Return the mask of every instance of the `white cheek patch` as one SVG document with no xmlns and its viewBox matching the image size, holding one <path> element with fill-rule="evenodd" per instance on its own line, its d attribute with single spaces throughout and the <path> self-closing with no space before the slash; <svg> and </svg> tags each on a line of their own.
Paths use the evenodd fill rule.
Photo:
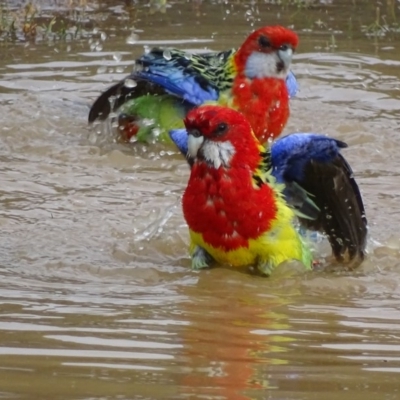
<svg viewBox="0 0 400 400">
<path fill-rule="evenodd" d="M 234 146 L 229 141 L 223 142 L 217 142 L 206 140 L 203 145 L 201 149 L 201 153 L 206 162 L 212 165 L 217 170 L 220 166 L 229 167 L 230 162 L 235 152 Z"/>
<path fill-rule="evenodd" d="M 278 63 L 282 62 L 278 55 L 274 52 L 268 54 L 257 52 L 253 52 L 249 57 L 246 63 L 245 72 L 246 76 L 251 79 L 258 78 L 260 79 L 270 77 L 285 79 L 287 75 L 288 71 L 286 68 L 279 72 L 278 73 L 277 66 Z"/>
</svg>

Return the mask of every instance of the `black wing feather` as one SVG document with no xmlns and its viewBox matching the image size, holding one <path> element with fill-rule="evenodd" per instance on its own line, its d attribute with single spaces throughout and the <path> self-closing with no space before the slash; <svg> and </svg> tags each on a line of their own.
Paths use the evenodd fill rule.
<svg viewBox="0 0 400 400">
<path fill-rule="evenodd" d="M 166 92 L 162 86 L 156 84 L 143 79 L 138 78 L 134 75 L 130 75 L 112 86 L 102 93 L 95 101 L 91 107 L 88 118 L 88 122 L 92 124 L 96 119 L 105 120 L 111 112 L 116 110 L 128 100 L 149 94 L 158 95 L 164 95 Z M 125 83 L 126 79 L 134 79 L 137 85 L 134 87 L 128 87 Z M 115 97 L 113 101 L 110 98 Z"/>
<path fill-rule="evenodd" d="M 305 167 L 305 174 L 300 186 L 313 195 L 313 200 L 321 211 L 318 217 L 314 220 L 300 218 L 301 223 L 307 228 L 327 233 L 335 258 L 339 261 L 344 261 L 347 257 L 349 261 L 357 260 L 361 262 L 364 258 L 367 239 L 367 221 L 364 206 L 358 185 L 353 176 L 352 169 L 342 155 L 338 154 L 330 163 L 324 163 L 311 160 Z"/>
</svg>

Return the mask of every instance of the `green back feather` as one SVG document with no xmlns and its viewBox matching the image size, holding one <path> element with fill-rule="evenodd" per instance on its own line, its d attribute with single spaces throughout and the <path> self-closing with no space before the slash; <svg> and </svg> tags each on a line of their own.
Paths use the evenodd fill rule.
<svg viewBox="0 0 400 400">
<path fill-rule="evenodd" d="M 137 137 L 138 141 L 144 142 L 156 136 L 159 140 L 166 142 L 172 142 L 167 132 L 171 129 L 184 128 L 183 119 L 187 112 L 187 108 L 181 100 L 171 95 L 162 95 L 158 96 L 146 95 L 128 101 L 120 108 L 120 113 L 125 113 L 129 115 L 136 115 L 140 128 Z"/>
</svg>

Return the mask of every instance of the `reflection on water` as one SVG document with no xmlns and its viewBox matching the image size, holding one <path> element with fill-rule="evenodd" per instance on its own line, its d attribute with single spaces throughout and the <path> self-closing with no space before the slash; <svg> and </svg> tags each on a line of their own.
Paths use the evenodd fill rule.
<svg viewBox="0 0 400 400">
<path fill-rule="evenodd" d="M 135 17 L 131 8 L 102 3 L 88 14 L 98 17 L 99 30 L 89 41 L 1 43 L 0 80 L 0 156 L 1 164 L 0 214 L 1 238 L 0 281 L 0 394 L 1 398 L 52 399 L 334 399 L 399 399 L 398 374 L 400 370 L 399 317 L 400 218 L 398 205 L 399 143 L 397 115 L 400 108 L 397 42 L 391 31 L 379 39 L 369 39 L 360 27 L 375 20 L 375 8 L 364 2 L 353 2 L 349 12 L 348 4 L 334 1 L 307 9 L 256 2 L 253 8 L 233 1 L 230 5 L 202 1 L 182 4 L 167 1 L 164 12 L 149 13 L 150 8 L 138 2 Z M 132 58 L 141 53 L 144 45 L 165 44 L 193 50 L 229 48 L 238 44 L 253 24 L 278 22 L 292 25 L 301 35 L 301 46 L 293 67 L 302 89 L 292 104 L 292 117 L 285 132 L 304 131 L 324 132 L 350 143 L 345 153 L 353 167 L 365 198 L 370 227 L 367 261 L 354 273 L 318 272 L 297 275 L 284 272 L 267 280 L 224 268 L 192 273 L 187 252 L 188 234 L 180 211 L 180 199 L 188 174 L 187 166 L 174 149 L 162 145 L 129 147 L 115 143 L 109 136 L 91 131 L 86 123 L 89 104 L 103 88 L 130 71 Z M 133 19 L 137 40 L 129 45 Z M 100 39 L 103 49 L 92 45 Z M 390 5 L 381 5 L 383 15 Z M 349 14 L 356 22 L 350 27 Z M 108 33 L 103 41 L 100 32 Z"/>
</svg>

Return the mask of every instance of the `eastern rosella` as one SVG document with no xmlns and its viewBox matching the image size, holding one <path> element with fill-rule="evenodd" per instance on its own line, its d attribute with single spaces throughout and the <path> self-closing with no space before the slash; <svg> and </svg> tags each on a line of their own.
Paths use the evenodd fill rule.
<svg viewBox="0 0 400 400">
<path fill-rule="evenodd" d="M 240 110 L 249 121 L 258 139 L 262 142 L 280 135 L 289 117 L 289 98 L 297 91 L 297 84 L 293 74 L 289 70 L 293 53 L 298 43 L 298 36 L 292 31 L 280 26 L 268 26 L 259 29 L 250 34 L 239 49 L 210 54 L 190 54 L 177 49 L 153 49 L 139 58 L 136 63 L 141 69 L 136 71 L 101 94 L 92 106 L 89 115 L 89 124 L 97 119 L 105 119 L 113 109 L 119 114 L 119 125 L 123 138 L 127 140 L 137 134 L 137 140 L 146 141 L 154 131 L 161 133 L 160 137 L 165 140 L 170 129 L 183 127 L 182 119 L 191 108 L 209 102 L 216 103 Z"/>
<path fill-rule="evenodd" d="M 282 193 L 287 203 L 294 209 L 303 227 L 326 234 L 331 245 L 333 254 L 339 262 L 347 261 L 356 265 L 364 259 L 367 237 L 367 221 L 361 195 L 351 167 L 340 153 L 341 148 L 347 147 L 346 143 L 321 135 L 306 133 L 298 133 L 286 136 L 273 143 L 271 147 L 270 172 L 278 184 L 283 184 Z M 191 166 L 195 163 L 196 158 L 188 147 L 188 136 L 185 129 L 178 129 L 170 132 L 170 136 L 179 149 L 186 157 Z M 238 151 L 242 152 L 242 147 L 238 147 Z"/>
<path fill-rule="evenodd" d="M 190 178 L 182 200 L 184 217 L 189 227 L 191 241 L 190 250 L 193 268 L 198 269 L 209 266 L 212 260 L 236 266 L 255 264 L 261 273 L 268 275 L 282 262 L 290 260 L 299 260 L 309 269 L 312 264 L 312 254 L 294 226 L 295 210 L 288 206 L 282 194 L 283 185 L 277 183 L 272 174 L 271 155 L 268 149 L 261 145 L 252 131 L 250 124 L 242 114 L 230 108 L 208 105 L 190 111 L 184 121 L 188 136 L 188 153 L 192 161 Z"/>
</svg>

